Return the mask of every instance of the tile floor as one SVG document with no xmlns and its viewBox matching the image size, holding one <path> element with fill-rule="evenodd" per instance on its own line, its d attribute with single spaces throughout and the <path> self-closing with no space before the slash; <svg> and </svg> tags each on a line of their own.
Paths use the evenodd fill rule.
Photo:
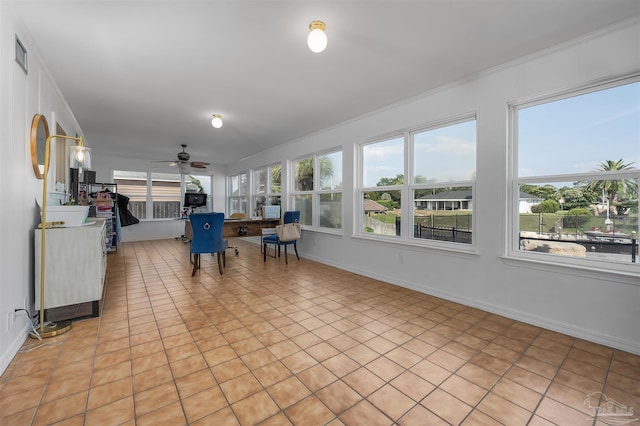
<svg viewBox="0 0 640 426">
<path fill-rule="evenodd" d="M 603 425 L 607 419 L 593 419 L 594 408 L 606 401 L 640 411 L 640 357 L 305 260 L 284 265 L 284 260 L 270 258 L 263 264 L 258 246 L 239 241 L 240 257 L 228 252 L 225 276 L 218 275 L 215 257 L 203 256 L 203 269 L 192 279 L 187 246 L 175 239 L 125 244 L 109 258 L 109 271 L 102 317 L 74 322 L 71 332 L 39 342 L 30 338 L 0 379 L 0 425 L 289 425 L 521 425 Z"/>
</svg>

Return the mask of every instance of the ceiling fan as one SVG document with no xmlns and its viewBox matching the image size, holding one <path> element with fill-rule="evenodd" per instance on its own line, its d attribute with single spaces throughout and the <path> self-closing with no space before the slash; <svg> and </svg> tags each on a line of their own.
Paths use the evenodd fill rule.
<svg viewBox="0 0 640 426">
<path fill-rule="evenodd" d="M 199 169 L 206 169 L 210 163 L 197 161 L 189 161 L 191 157 L 185 150 L 187 146 L 186 144 L 181 144 L 182 151 L 177 153 L 177 159 L 169 162 L 169 166 L 176 167 L 179 169 L 180 173 L 185 174 L 190 173 L 192 168 Z"/>
</svg>

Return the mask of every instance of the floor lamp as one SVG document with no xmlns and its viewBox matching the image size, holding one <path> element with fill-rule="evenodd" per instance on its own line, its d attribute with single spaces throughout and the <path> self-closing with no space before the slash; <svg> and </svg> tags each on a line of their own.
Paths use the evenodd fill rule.
<svg viewBox="0 0 640 426">
<path fill-rule="evenodd" d="M 64 139 L 76 141 L 76 145 L 72 147 L 72 154 L 77 162 L 82 166 L 86 157 L 86 152 L 89 148 L 85 148 L 82 137 L 73 137 L 62 135 L 52 135 L 46 138 L 43 180 L 43 192 L 41 212 L 41 247 L 40 282 L 40 292 L 39 327 L 36 335 L 31 335 L 36 338 L 43 338 L 52 337 L 66 332 L 71 329 L 71 321 L 62 321 L 55 324 L 45 325 L 44 315 L 45 283 L 46 232 L 47 228 L 52 227 L 54 223 L 47 223 L 46 219 L 47 203 L 47 186 L 50 156 L 50 142 L 54 139 Z"/>
</svg>

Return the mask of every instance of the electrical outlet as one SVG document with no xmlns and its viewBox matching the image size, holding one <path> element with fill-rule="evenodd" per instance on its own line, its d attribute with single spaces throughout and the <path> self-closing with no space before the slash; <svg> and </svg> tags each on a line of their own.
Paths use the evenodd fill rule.
<svg viewBox="0 0 640 426">
<path fill-rule="evenodd" d="M 16 312 L 15 311 L 15 307 L 12 306 L 9 311 L 8 313 L 7 320 L 7 331 L 10 331 L 15 319 Z"/>
</svg>

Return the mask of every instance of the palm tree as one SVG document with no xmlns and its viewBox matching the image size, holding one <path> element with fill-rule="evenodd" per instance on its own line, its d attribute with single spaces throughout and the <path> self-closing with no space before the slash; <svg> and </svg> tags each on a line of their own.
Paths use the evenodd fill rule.
<svg viewBox="0 0 640 426">
<path fill-rule="evenodd" d="M 314 162 L 312 157 L 295 162 L 295 172 L 296 190 L 313 190 L 314 166 Z M 320 175 L 321 183 L 327 179 L 334 177 L 334 165 L 330 158 L 323 156 L 320 159 Z M 282 170 L 280 164 L 272 167 L 272 182 L 277 182 L 279 187 Z"/>
<path fill-rule="evenodd" d="M 589 182 L 586 188 L 596 193 L 606 194 L 606 198 L 611 206 L 616 202 L 619 194 L 637 195 L 638 189 L 638 184 L 631 179 L 616 179 L 612 180 L 606 179 L 601 180 L 596 180 Z M 603 172 L 635 169 L 634 168 L 632 163 L 625 164 L 621 158 L 619 161 L 608 160 L 598 163 L 598 168 L 593 171 L 605 171 Z"/>
</svg>

